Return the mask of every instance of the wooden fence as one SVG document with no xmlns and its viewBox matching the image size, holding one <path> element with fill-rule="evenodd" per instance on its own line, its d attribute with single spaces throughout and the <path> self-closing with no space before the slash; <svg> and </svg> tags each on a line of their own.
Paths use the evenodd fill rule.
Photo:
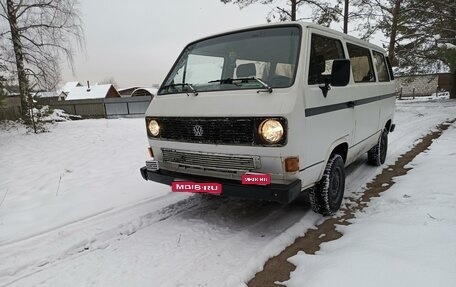
<svg viewBox="0 0 456 287">
<path fill-rule="evenodd" d="M 20 98 L 18 97 L 5 97 L 2 102 L 2 104 L 0 107 L 0 120 L 18 120 L 21 116 L 21 107 Z"/>
</svg>

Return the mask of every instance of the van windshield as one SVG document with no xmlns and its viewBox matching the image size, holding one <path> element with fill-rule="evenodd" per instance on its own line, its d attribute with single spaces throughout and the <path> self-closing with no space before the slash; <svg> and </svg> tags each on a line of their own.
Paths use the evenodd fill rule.
<svg viewBox="0 0 456 287">
<path fill-rule="evenodd" d="M 184 50 L 158 92 L 159 95 L 179 93 L 190 93 L 210 91 L 248 89 L 264 89 L 265 84 L 272 88 L 279 88 L 290 87 L 294 82 L 299 52 L 301 33 L 299 27 L 295 26 L 272 27 L 233 33 L 206 39 L 189 45 Z"/>
</svg>

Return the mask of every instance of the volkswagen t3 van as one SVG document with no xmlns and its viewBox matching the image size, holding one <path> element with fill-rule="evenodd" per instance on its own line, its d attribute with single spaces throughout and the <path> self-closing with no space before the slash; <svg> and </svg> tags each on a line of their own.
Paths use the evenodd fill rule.
<svg viewBox="0 0 456 287">
<path fill-rule="evenodd" d="M 175 62 L 146 113 L 146 124 L 151 158 L 140 171 L 144 179 L 171 185 L 182 180 L 195 183 L 217 183 L 221 188 L 218 195 L 249 198 L 289 203 L 306 190 L 314 212 L 327 215 L 337 211 L 343 199 L 345 180 L 345 167 L 367 152 L 368 163 L 379 166 L 383 164 L 387 155 L 388 134 L 394 130 L 393 117 L 395 105 L 395 84 L 391 67 L 383 49 L 377 46 L 315 24 L 294 22 L 259 26 L 213 35 L 188 44 Z M 242 177 L 249 174 L 269 175 L 269 184 L 243 184 Z"/>
</svg>

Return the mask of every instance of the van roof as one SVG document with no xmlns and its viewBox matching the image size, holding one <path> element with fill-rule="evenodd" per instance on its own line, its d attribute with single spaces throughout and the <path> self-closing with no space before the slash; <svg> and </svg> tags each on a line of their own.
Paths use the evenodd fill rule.
<svg viewBox="0 0 456 287">
<path fill-rule="evenodd" d="M 259 25 L 249 26 L 242 28 L 234 29 L 211 35 L 201 38 L 191 42 L 192 43 L 211 38 L 224 35 L 225 34 L 229 34 L 243 31 L 269 27 L 285 25 L 285 26 L 290 25 L 296 25 L 300 26 L 304 29 L 307 28 L 311 28 L 334 34 L 347 40 L 354 43 L 358 43 L 360 45 L 385 53 L 385 50 L 381 47 L 364 40 L 362 40 L 353 36 L 348 35 L 338 31 L 313 23 L 297 21 L 289 21 L 287 22 L 271 23 Z"/>
</svg>

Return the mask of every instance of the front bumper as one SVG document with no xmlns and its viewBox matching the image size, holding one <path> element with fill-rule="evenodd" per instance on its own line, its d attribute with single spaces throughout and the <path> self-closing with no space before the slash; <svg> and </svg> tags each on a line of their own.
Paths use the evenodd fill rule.
<svg viewBox="0 0 456 287">
<path fill-rule="evenodd" d="M 149 180 L 169 185 L 176 179 L 181 179 L 196 182 L 214 182 L 222 184 L 222 196 L 233 197 L 237 197 L 273 201 L 285 204 L 289 203 L 295 199 L 301 193 L 301 180 L 297 179 L 289 184 L 276 184 L 272 183 L 266 186 L 254 185 L 243 185 L 240 181 L 217 178 L 192 175 L 169 171 L 163 170 L 153 171 L 147 170 L 146 166 L 140 169 L 141 176 L 146 180 Z"/>
</svg>

